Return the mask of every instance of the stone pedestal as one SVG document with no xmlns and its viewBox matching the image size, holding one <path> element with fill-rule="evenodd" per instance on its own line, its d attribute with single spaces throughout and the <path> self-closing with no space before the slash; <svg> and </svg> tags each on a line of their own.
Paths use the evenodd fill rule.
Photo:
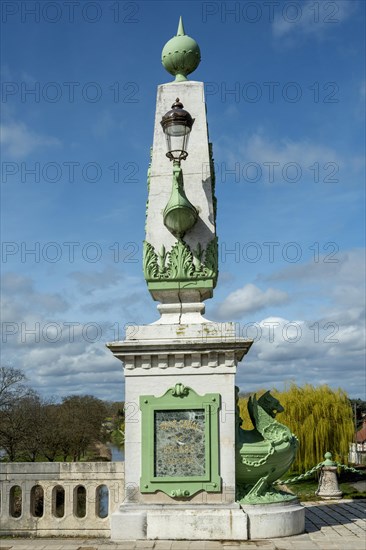
<svg viewBox="0 0 366 550">
<path fill-rule="evenodd" d="M 241 505 L 247 517 L 247 521 L 248 539 L 263 539 L 292 536 L 303 533 L 305 528 L 305 508 L 297 502 L 290 502 L 274 503 L 266 505 Z"/>
<path fill-rule="evenodd" d="M 145 539 L 180 540 L 247 540 L 248 536 L 247 527 L 247 517 L 237 504 L 208 506 L 209 505 L 166 505 L 135 506 L 126 504 L 120 507 L 119 511 L 112 515 L 111 524 L 112 540 L 136 540 Z"/>
<path fill-rule="evenodd" d="M 126 501 L 134 503 L 163 504 L 174 504 L 174 500 L 162 492 L 141 494 L 140 482 L 142 461 L 142 433 L 140 396 L 148 394 L 157 398 L 163 396 L 168 389 L 180 384 L 193 390 L 196 394 L 204 396 L 207 392 L 219 394 L 221 398 L 218 422 L 219 439 L 218 444 L 219 469 L 223 491 L 207 493 L 205 503 L 232 504 L 235 500 L 235 379 L 237 364 L 248 350 L 253 342 L 235 338 L 234 323 L 220 324 L 206 322 L 201 324 L 157 324 L 127 328 L 126 341 L 107 344 L 115 356 L 123 361 L 125 369 L 126 420 L 125 429 L 125 467 Z M 202 497 L 198 494 L 189 499 L 189 503 L 202 503 Z"/>
<path fill-rule="evenodd" d="M 334 499 L 338 499 L 342 497 L 342 492 L 339 488 L 337 476 L 337 466 L 323 466 L 321 471 L 318 488 L 315 494 L 326 500 Z"/>
<path fill-rule="evenodd" d="M 279 503 L 268 505 L 241 506 L 235 502 L 235 376 L 237 364 L 249 350 L 252 342 L 235 337 L 234 324 L 226 323 L 167 324 L 163 322 L 157 324 L 128 328 L 125 341 L 107 344 L 114 355 L 124 362 L 126 387 L 125 464 L 125 499 L 111 518 L 111 540 L 133 539 L 240 540 L 288 536 L 301 533 L 304 529 L 304 509 L 297 503 Z M 144 443 L 143 438 L 142 411 L 145 400 L 141 403 L 141 396 L 159 398 L 178 384 L 181 388 L 188 387 L 201 396 L 221 395 L 218 422 L 218 468 L 220 483 L 217 491 L 208 492 L 203 489 L 188 497 L 180 496 L 172 497 L 169 490 L 158 490 L 148 493 L 141 481 Z M 184 395 L 176 397 L 184 405 Z M 149 460 L 154 461 L 154 445 Z"/>
<path fill-rule="evenodd" d="M 236 338 L 233 323 L 166 324 L 162 323 L 128 328 L 125 341 L 107 344 L 114 355 L 124 362 L 125 370 L 126 397 L 125 452 L 125 500 L 112 518 L 111 539 L 128 538 L 182 538 L 180 527 L 184 524 L 185 538 L 198 538 L 197 529 L 202 524 L 212 531 L 212 538 L 225 539 L 236 538 L 237 540 L 246 538 L 246 516 L 235 501 L 235 378 L 237 364 L 247 352 L 253 342 Z M 149 484 L 142 466 L 150 461 L 153 478 L 156 443 L 156 433 L 145 432 L 153 427 L 153 420 L 142 420 L 143 411 L 152 400 L 158 410 L 159 399 L 167 400 L 180 410 L 202 410 L 205 415 L 205 458 L 201 459 L 206 468 L 205 475 L 186 478 L 178 473 L 177 481 L 163 477 L 161 485 L 155 471 L 155 477 Z M 202 404 L 192 406 L 184 404 L 193 399 Z M 171 409 L 173 405 L 164 405 L 162 410 Z M 176 386 L 178 394 L 172 398 Z M 202 477 L 202 484 L 195 488 Z M 203 520 L 207 515 L 211 520 Z M 162 521 L 166 527 L 161 529 Z"/>
</svg>

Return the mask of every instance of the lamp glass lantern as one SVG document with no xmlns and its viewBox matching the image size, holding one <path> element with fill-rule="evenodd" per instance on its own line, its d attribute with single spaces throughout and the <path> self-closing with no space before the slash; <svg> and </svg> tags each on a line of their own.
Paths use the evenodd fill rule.
<svg viewBox="0 0 366 550">
<path fill-rule="evenodd" d="M 178 97 L 170 110 L 163 117 L 161 123 L 166 139 L 167 151 L 166 156 L 172 161 L 174 161 L 180 164 L 180 161 L 186 159 L 188 155 L 187 149 L 190 134 L 194 121 L 189 112 L 184 109 L 182 104 Z"/>
</svg>

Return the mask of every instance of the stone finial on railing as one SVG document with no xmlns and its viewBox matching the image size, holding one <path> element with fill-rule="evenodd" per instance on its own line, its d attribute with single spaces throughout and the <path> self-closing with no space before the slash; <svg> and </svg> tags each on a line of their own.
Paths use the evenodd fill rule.
<svg viewBox="0 0 366 550">
<path fill-rule="evenodd" d="M 342 492 L 339 488 L 337 474 L 337 465 L 332 459 L 331 453 L 327 452 L 324 456 L 325 459 L 322 464 L 321 469 L 318 488 L 315 494 L 325 500 L 333 499 L 342 498 Z"/>
</svg>

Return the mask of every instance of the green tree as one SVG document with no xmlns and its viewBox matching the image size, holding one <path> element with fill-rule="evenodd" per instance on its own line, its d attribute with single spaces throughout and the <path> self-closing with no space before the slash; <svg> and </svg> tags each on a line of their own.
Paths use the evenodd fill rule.
<svg viewBox="0 0 366 550">
<path fill-rule="evenodd" d="M 305 472 L 324 459 L 324 453 L 330 451 L 334 459 L 346 464 L 348 460 L 349 443 L 353 440 L 353 413 L 347 394 L 341 389 L 333 390 L 327 385 L 315 387 L 309 384 L 299 387 L 292 383 L 289 388 L 282 392 L 272 389 L 271 393 L 278 399 L 285 410 L 277 416 L 278 421 L 288 426 L 299 439 L 299 449 L 292 470 L 300 472 Z M 239 404 L 241 415 L 244 420 L 243 428 L 247 429 L 251 427 L 250 421 L 246 408 L 247 399 L 241 397 Z M 257 395 L 265 392 L 261 391 Z"/>
<path fill-rule="evenodd" d="M 107 402 L 108 410 L 108 416 L 107 420 L 109 431 L 107 438 L 114 444 L 120 447 L 124 445 L 125 429 L 125 417 L 124 402 Z"/>
</svg>

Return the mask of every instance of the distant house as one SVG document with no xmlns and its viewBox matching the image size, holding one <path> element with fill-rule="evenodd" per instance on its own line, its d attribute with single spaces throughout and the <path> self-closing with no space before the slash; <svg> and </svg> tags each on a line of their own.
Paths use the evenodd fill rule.
<svg viewBox="0 0 366 550">
<path fill-rule="evenodd" d="M 364 418 L 362 427 L 356 434 L 356 442 L 350 444 L 349 461 L 355 464 L 366 464 L 366 418 Z"/>
<path fill-rule="evenodd" d="M 362 445 L 364 450 L 366 451 L 366 418 L 364 418 L 363 421 L 363 425 L 361 429 L 357 432 L 356 437 L 357 445 Z"/>
</svg>

